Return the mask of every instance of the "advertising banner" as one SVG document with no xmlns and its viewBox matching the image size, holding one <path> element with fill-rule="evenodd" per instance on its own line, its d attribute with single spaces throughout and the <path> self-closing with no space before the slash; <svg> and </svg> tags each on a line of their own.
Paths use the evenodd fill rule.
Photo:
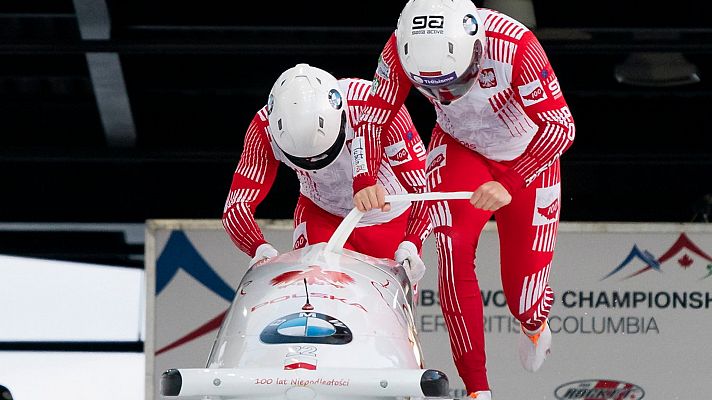
<svg viewBox="0 0 712 400">
<path fill-rule="evenodd" d="M 707 345 L 712 325 L 712 226 L 701 224 L 561 224 L 549 281 L 556 295 L 549 320 L 553 338 L 552 353 L 539 372 L 529 373 L 520 366 L 516 346 L 520 325 L 509 313 L 499 277 L 499 248 L 495 225 L 490 222 L 480 238 L 476 268 L 483 300 L 488 375 L 494 399 L 590 399 L 617 400 L 706 398 L 712 370 L 712 347 Z M 156 221 L 147 223 L 146 253 L 147 299 L 146 379 L 147 399 L 160 399 L 158 384 L 162 372 L 169 368 L 199 368 L 205 366 L 213 340 L 249 261 L 229 240 L 219 221 Z M 446 326 L 438 305 L 437 264 L 434 241 L 430 238 L 425 244 L 423 258 L 429 269 L 420 285 L 416 321 L 427 367 L 441 370 L 449 376 L 452 396 L 458 398 L 467 395 L 452 361 Z M 291 221 L 259 221 L 267 239 L 281 251 L 290 250 L 292 240 Z"/>
</svg>

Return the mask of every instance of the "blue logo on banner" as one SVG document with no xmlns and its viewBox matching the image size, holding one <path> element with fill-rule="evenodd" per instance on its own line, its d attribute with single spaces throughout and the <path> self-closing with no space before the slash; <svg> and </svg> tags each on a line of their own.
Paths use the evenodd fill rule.
<svg viewBox="0 0 712 400">
<path fill-rule="evenodd" d="M 156 297 L 164 290 L 179 270 L 183 270 L 213 293 L 229 302 L 233 300 L 236 291 L 229 286 L 202 257 L 183 231 L 172 231 L 161 253 L 156 261 Z M 155 355 L 159 355 L 183 345 L 219 328 L 227 312 L 226 310 L 170 343 L 155 351 Z"/>
<path fill-rule="evenodd" d="M 190 241 L 183 231 L 173 231 L 168 240 L 156 263 L 156 295 L 160 294 L 180 269 L 182 269 L 195 279 L 217 295 L 230 302 L 234 299 L 235 292 L 210 266 L 203 258 Z"/>
</svg>

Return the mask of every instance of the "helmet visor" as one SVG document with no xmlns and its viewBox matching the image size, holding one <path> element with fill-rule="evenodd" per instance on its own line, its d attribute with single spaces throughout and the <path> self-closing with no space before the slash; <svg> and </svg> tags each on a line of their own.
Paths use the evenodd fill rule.
<svg viewBox="0 0 712 400">
<path fill-rule="evenodd" d="M 282 151 L 290 162 L 291 162 L 297 167 L 301 169 L 315 171 L 327 167 L 336 160 L 343 148 L 345 141 L 346 115 L 345 111 L 342 110 L 340 128 L 339 133 L 334 143 L 327 150 L 320 154 L 309 157 L 300 157 L 294 156 Z"/>
<path fill-rule="evenodd" d="M 481 63 L 483 55 L 483 47 L 481 41 L 477 40 L 473 47 L 472 59 L 470 64 L 463 74 L 458 76 L 453 72 L 446 75 L 441 75 L 438 73 L 431 73 L 421 72 L 421 75 L 410 73 L 410 78 L 416 88 L 427 97 L 438 102 L 447 104 L 464 96 L 469 92 L 478 78 L 481 67 Z"/>
</svg>

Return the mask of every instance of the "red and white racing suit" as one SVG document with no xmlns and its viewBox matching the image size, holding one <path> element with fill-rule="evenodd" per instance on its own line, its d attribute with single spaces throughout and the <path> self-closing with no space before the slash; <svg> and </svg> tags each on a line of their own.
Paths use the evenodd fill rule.
<svg viewBox="0 0 712 400">
<path fill-rule="evenodd" d="M 346 144 L 332 165 L 316 171 L 303 170 L 291 163 L 271 138 L 266 106 L 257 112 L 247 130 L 243 151 L 236 169 L 224 209 L 222 220 L 224 228 L 239 249 L 251 256 L 261 244 L 267 243 L 254 218 L 255 208 L 266 196 L 274 182 L 280 161 L 295 170 L 300 181 L 300 195 L 294 215 L 295 230 L 293 236 L 294 249 L 310 244 L 327 241 L 341 221 L 353 208 L 352 188 L 353 174 L 350 150 L 354 136 L 353 124 L 358 121 L 360 112 L 370 94 L 371 82 L 358 79 L 340 79 L 339 84 L 346 96 L 347 112 Z M 408 203 L 393 203 L 390 211 L 385 213 L 375 210 L 365 214 L 344 247 L 378 258 L 392 258 L 401 240 L 410 240 L 419 248 L 431 231 L 426 205 L 420 201 L 412 205 Z M 386 151 L 377 164 L 375 177 L 390 195 L 425 191 L 424 169 L 426 150 L 406 109 L 403 105 L 394 115 L 393 123 L 383 137 Z"/>
<path fill-rule="evenodd" d="M 433 102 L 438 119 L 429 146 L 426 171 L 428 191 L 473 191 L 486 182 L 495 180 L 502 184 L 512 196 L 511 203 L 495 212 L 500 242 L 501 280 L 510 311 L 526 329 L 534 330 L 541 326 L 551 307 L 553 293 L 548 284 L 559 219 L 560 199 L 559 157 L 572 143 L 575 133 L 574 122 L 547 56 L 532 32 L 515 20 L 493 10 L 479 9 L 486 29 L 487 43 L 479 80 L 467 95 L 447 105 Z M 439 258 L 439 299 L 449 333 L 454 362 L 469 392 L 489 389 L 486 373 L 482 302 L 474 263 L 479 234 L 493 213 L 474 208 L 466 201 L 430 202 L 429 207 Z M 392 35 L 382 52 L 374 80 L 375 93 L 369 100 L 357 126 L 357 138 L 364 137 L 366 157 L 354 158 L 354 192 L 375 184 L 375 164 L 381 157 L 383 136 L 380 132 L 388 127 L 410 91 L 411 84 L 398 58 L 395 35 Z"/>
</svg>

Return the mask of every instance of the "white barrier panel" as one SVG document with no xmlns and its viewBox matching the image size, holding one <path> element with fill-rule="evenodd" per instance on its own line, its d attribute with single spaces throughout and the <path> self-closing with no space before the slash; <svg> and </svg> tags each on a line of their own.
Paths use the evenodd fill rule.
<svg viewBox="0 0 712 400">
<path fill-rule="evenodd" d="M 490 222 L 480 240 L 477 271 L 485 307 L 485 325 L 490 383 L 496 400 L 539 399 L 600 399 L 604 400 L 675 399 L 709 398 L 709 380 L 712 375 L 712 348 L 708 345 L 712 322 L 712 226 L 699 224 L 595 224 L 561 223 L 550 280 L 556 295 L 550 322 L 553 334 L 552 354 L 539 372 L 530 374 L 521 368 L 515 351 L 519 325 L 510 315 L 500 287 L 497 230 Z M 146 376 L 147 400 L 160 399 L 158 383 L 162 372 L 169 368 L 192 368 L 204 366 L 222 317 L 245 270 L 249 258 L 237 250 L 225 234 L 219 221 L 155 221 L 147 223 L 146 252 L 147 300 Z M 437 301 L 437 261 L 433 241 L 429 238 L 424 249 L 424 259 L 429 268 L 420 286 L 420 302 L 416 315 L 426 366 L 442 370 L 450 379 L 453 398 L 463 396 L 464 389 L 452 362 L 446 329 Z M 291 248 L 291 221 L 260 222 L 268 240 L 283 252 Z"/>
</svg>

